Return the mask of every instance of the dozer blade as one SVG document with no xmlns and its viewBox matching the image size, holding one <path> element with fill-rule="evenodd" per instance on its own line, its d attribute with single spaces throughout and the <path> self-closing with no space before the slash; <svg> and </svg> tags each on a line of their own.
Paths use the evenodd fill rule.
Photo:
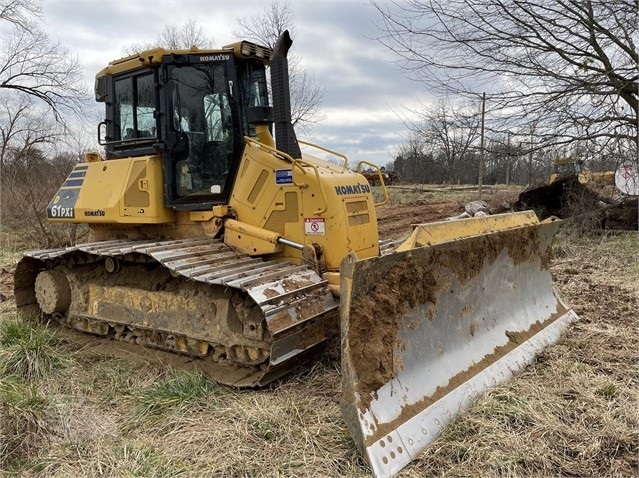
<svg viewBox="0 0 639 478">
<path fill-rule="evenodd" d="M 349 255 L 341 265 L 341 307 L 343 396 L 342 414 L 356 443 L 377 477 L 394 475 L 432 442 L 456 415 L 487 389 L 507 380 L 533 360 L 544 347 L 558 340 L 560 333 L 577 315 L 566 307 L 553 289 L 549 267 L 552 240 L 559 226 L 557 219 L 538 222 L 532 211 L 418 226 L 411 237 L 394 252 L 384 256 L 361 260 Z"/>
</svg>

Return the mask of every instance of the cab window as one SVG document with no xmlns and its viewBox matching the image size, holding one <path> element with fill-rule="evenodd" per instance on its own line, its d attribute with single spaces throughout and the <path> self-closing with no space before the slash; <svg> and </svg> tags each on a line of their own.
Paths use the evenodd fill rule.
<svg viewBox="0 0 639 478">
<path fill-rule="evenodd" d="M 154 115 L 156 108 L 153 73 L 136 76 L 115 80 L 115 117 L 114 140 L 119 141 L 135 140 L 156 137 L 156 121 Z"/>
</svg>

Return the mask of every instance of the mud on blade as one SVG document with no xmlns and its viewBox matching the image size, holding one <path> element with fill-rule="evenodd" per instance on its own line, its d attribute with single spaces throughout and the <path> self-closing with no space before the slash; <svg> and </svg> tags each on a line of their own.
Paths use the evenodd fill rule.
<svg viewBox="0 0 639 478">
<path fill-rule="evenodd" d="M 488 388 L 506 380 L 533 360 L 537 353 L 556 340 L 569 322 L 577 318 L 574 312 L 567 309 L 553 289 L 549 269 L 551 241 L 559 226 L 559 221 L 538 222 L 531 213 L 482 218 L 423 226 L 414 235 L 428 238 L 430 244 L 422 245 L 414 238 L 398 248 L 404 251 L 359 261 L 349 256 L 342 264 L 341 308 L 343 389 L 342 414 L 358 447 L 368 460 L 376 476 L 393 476 L 438 436 L 459 410 L 463 409 Z M 452 238 L 464 230 L 467 237 Z"/>
</svg>

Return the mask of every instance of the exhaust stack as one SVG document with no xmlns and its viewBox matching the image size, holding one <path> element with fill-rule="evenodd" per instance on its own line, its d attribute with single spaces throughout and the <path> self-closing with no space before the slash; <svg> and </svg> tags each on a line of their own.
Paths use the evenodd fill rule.
<svg viewBox="0 0 639 478">
<path fill-rule="evenodd" d="M 273 48 L 273 56 L 270 62 L 271 83 L 273 102 L 273 113 L 275 128 L 275 137 L 277 149 L 289 155 L 294 158 L 301 158 L 301 151 L 294 130 L 291 117 L 291 107 L 288 66 L 287 53 L 293 42 L 288 31 L 289 30 L 285 30 L 278 39 Z"/>
</svg>

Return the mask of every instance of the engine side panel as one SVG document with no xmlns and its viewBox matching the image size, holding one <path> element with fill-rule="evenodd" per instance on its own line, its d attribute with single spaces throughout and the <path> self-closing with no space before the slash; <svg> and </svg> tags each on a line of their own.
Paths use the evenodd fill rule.
<svg viewBox="0 0 639 478">
<path fill-rule="evenodd" d="M 50 221 L 61 222 L 98 224 L 102 223 L 117 224 L 159 224 L 175 222 L 175 212 L 164 207 L 162 165 L 159 155 L 104 161 L 97 161 L 77 164 L 47 207 L 47 214 Z"/>
</svg>

